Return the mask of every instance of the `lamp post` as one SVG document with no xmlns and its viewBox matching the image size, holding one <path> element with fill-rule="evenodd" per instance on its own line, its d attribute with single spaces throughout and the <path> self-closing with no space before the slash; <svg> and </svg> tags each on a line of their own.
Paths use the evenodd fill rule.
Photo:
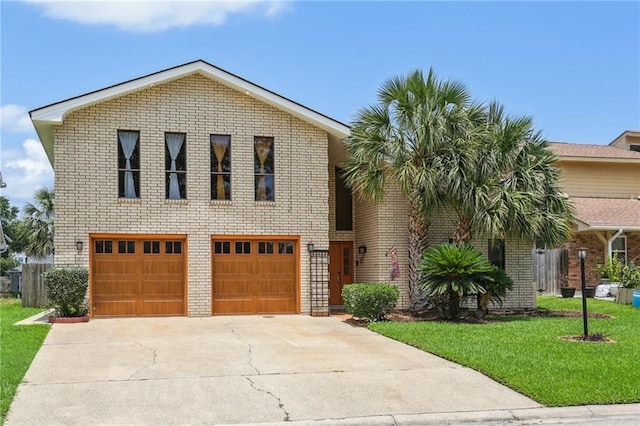
<svg viewBox="0 0 640 426">
<path fill-rule="evenodd" d="M 583 314 L 583 337 L 586 338 L 588 337 L 588 328 L 587 313 L 586 290 L 585 263 L 585 260 L 587 256 L 587 248 L 578 248 L 577 250 L 578 258 L 580 259 L 581 275 L 582 306 Z"/>
</svg>

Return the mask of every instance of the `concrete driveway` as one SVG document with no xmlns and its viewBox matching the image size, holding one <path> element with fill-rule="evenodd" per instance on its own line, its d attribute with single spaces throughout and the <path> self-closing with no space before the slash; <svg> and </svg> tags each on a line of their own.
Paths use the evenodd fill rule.
<svg viewBox="0 0 640 426">
<path fill-rule="evenodd" d="M 541 405 L 474 371 L 344 322 L 336 317 L 317 318 L 299 315 L 281 316 L 235 316 L 231 317 L 99 319 L 82 324 L 54 324 L 19 388 L 6 421 L 6 425 L 69 424 L 220 424 L 324 420 L 328 424 L 349 418 L 348 424 L 372 424 L 377 416 L 535 408 Z"/>
</svg>

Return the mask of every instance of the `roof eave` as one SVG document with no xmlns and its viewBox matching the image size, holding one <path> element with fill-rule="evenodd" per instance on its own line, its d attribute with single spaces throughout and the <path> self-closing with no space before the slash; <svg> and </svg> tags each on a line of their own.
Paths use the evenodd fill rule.
<svg viewBox="0 0 640 426">
<path fill-rule="evenodd" d="M 596 157 L 560 156 L 558 156 L 558 162 L 568 161 L 575 162 L 587 162 L 610 163 L 640 163 L 640 158 L 618 158 Z"/>
</svg>

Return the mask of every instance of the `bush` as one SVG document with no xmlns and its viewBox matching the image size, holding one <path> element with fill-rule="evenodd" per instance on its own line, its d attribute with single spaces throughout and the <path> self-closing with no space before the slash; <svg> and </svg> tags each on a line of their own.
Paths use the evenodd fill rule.
<svg viewBox="0 0 640 426">
<path fill-rule="evenodd" d="M 381 283 L 359 283 L 345 286 L 342 291 L 342 295 L 346 311 L 354 317 L 361 318 L 365 318 L 371 321 L 383 320 L 388 313 L 392 312 L 399 298 L 399 291 L 397 287 L 392 285 Z"/>
<path fill-rule="evenodd" d="M 482 294 L 486 292 L 484 284 L 492 279 L 490 275 L 495 269 L 482 253 L 469 244 L 464 243 L 458 244 L 443 243 L 430 248 L 424 251 L 422 260 L 419 265 L 420 276 L 418 286 L 422 290 L 436 302 L 442 316 L 448 319 L 457 319 L 460 314 L 460 302 L 461 298 L 470 294 Z"/>
<path fill-rule="evenodd" d="M 85 268 L 53 268 L 43 274 L 43 279 L 47 289 L 49 299 L 56 311 L 56 316 L 61 317 L 74 317 L 87 315 L 88 311 L 85 301 L 88 285 L 88 270 Z"/>
</svg>

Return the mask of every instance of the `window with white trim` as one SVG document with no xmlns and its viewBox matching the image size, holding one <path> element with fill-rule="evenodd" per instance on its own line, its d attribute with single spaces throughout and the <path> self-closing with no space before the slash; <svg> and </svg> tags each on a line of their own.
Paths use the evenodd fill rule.
<svg viewBox="0 0 640 426">
<path fill-rule="evenodd" d="M 611 246 L 611 251 L 610 255 L 612 256 L 617 255 L 618 258 L 623 265 L 626 264 L 627 256 L 627 239 L 625 235 L 617 237 L 612 243 Z"/>
</svg>

